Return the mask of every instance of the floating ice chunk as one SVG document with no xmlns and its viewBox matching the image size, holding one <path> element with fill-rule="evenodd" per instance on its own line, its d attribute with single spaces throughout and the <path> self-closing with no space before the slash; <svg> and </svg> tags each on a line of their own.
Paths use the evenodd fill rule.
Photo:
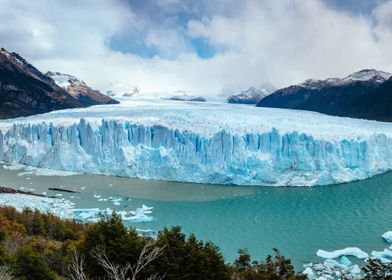
<svg viewBox="0 0 392 280">
<path fill-rule="evenodd" d="M 12 171 L 24 169 L 25 167 L 25 165 L 19 164 L 12 164 L 10 165 L 6 164 L 8 165 L 3 165 L 3 168 L 7 170 L 12 170 Z"/>
<path fill-rule="evenodd" d="M 303 264 L 304 269 L 305 268 L 312 267 L 313 263 L 311 262 L 309 263 L 307 263 Z"/>
<path fill-rule="evenodd" d="M 63 196 L 63 194 L 56 194 L 57 197 L 59 197 Z"/>
<path fill-rule="evenodd" d="M 94 198 L 101 198 L 101 195 L 98 195 L 94 194 L 94 196 L 93 194 Z"/>
<path fill-rule="evenodd" d="M 339 250 L 337 250 L 330 252 L 323 250 L 318 250 L 316 253 L 317 256 L 324 258 L 331 259 L 338 258 L 342 256 L 354 256 L 360 259 L 364 259 L 369 257 L 369 255 L 367 253 L 356 247 L 349 247 Z"/>
<path fill-rule="evenodd" d="M 98 208 L 90 208 L 88 209 L 74 209 L 73 212 L 74 216 L 74 220 L 81 222 L 98 222 L 102 217 L 111 216 L 114 211 L 109 208 L 102 210 Z M 152 207 L 146 207 L 144 208 L 138 208 L 133 211 L 117 211 L 116 214 L 120 215 L 121 219 L 125 221 L 138 222 L 143 222 L 152 221 L 153 217 L 146 215 L 151 213 L 152 211 L 143 209 L 152 209 Z"/>
<path fill-rule="evenodd" d="M 113 203 L 113 204 L 118 206 L 121 205 L 120 202 L 116 201 L 114 202 Z"/>
<path fill-rule="evenodd" d="M 392 251 L 388 249 L 384 249 L 384 251 L 372 251 L 371 256 L 375 258 L 377 258 L 386 263 L 392 262 Z"/>
<path fill-rule="evenodd" d="M 144 229 L 146 230 L 140 229 L 136 229 L 136 232 L 140 235 L 146 237 L 150 237 L 154 239 L 157 239 L 158 232 L 154 230 L 150 229 Z"/>
<path fill-rule="evenodd" d="M 18 173 L 18 176 L 26 176 L 30 175 L 43 176 L 70 176 L 79 174 L 81 173 L 74 172 L 57 170 L 45 168 L 41 168 L 19 164 L 13 164 L 11 165 L 3 165 L 4 169 L 16 171 L 17 170 L 21 170 L 25 171 L 23 172 Z M 31 178 L 29 177 L 25 180 L 30 180 Z"/>
<path fill-rule="evenodd" d="M 124 220 L 135 222 L 143 222 L 152 221 L 153 219 L 153 217 L 147 215 L 147 214 L 151 214 L 152 212 L 153 207 L 149 207 L 143 204 L 141 208 L 137 208 L 137 209 L 133 211 L 130 211 L 128 212 L 134 216 L 130 216 L 124 217 Z"/>
<path fill-rule="evenodd" d="M 312 269 L 313 268 L 307 267 L 302 273 L 308 276 L 308 278 L 312 278 L 314 275 L 314 273 Z"/>
<path fill-rule="evenodd" d="M 342 256 L 341 258 L 340 256 L 339 262 L 344 265 L 349 266 L 351 266 L 352 263 L 351 262 L 346 256 Z"/>
<path fill-rule="evenodd" d="M 386 232 L 382 235 L 382 236 L 384 240 L 388 243 L 392 243 L 392 231 L 388 231 Z"/>
<path fill-rule="evenodd" d="M 331 259 L 327 259 L 324 261 L 324 265 L 336 268 L 345 269 L 348 267 L 347 265 L 339 263 L 338 261 Z"/>
<path fill-rule="evenodd" d="M 355 275 L 359 275 L 361 274 L 361 270 L 359 266 L 357 265 L 353 265 L 350 271 L 350 273 L 353 277 Z"/>
</svg>

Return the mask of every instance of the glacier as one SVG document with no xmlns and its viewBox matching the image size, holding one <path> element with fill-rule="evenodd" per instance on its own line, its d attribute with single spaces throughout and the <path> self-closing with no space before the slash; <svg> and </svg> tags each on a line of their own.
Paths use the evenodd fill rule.
<svg viewBox="0 0 392 280">
<path fill-rule="evenodd" d="M 11 163 L 78 173 L 101 174 L 149 179 L 217 184 L 285 186 L 307 186 L 333 184 L 363 179 L 392 169 L 392 124 L 372 121 L 328 116 L 314 112 L 267 108 L 259 108 L 241 105 L 190 102 L 133 100 L 114 105 L 94 106 L 89 108 L 62 110 L 40 115 L 0 121 L 0 161 Z"/>
</svg>

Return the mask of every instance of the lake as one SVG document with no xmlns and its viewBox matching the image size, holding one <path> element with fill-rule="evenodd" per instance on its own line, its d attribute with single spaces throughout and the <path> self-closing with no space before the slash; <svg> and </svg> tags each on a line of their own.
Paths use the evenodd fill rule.
<svg viewBox="0 0 392 280">
<path fill-rule="evenodd" d="M 48 195 L 55 195 L 59 193 L 47 190 L 50 186 L 81 191 L 77 194 L 62 193 L 63 197 L 75 203 L 77 208 L 107 207 L 117 210 L 133 210 L 144 205 L 154 207 L 152 214 L 154 220 L 150 222 L 128 224 L 137 228 L 159 230 L 165 227 L 180 225 L 185 233 L 195 233 L 199 239 L 212 241 L 219 246 L 227 261 L 233 261 L 239 248 L 248 248 L 253 257 L 262 258 L 272 252 L 271 248 L 279 248 L 284 255 L 292 259 L 297 268 L 301 270 L 301 264 L 308 261 L 318 262 L 323 260 L 314 255 L 318 249 L 333 250 L 351 246 L 357 246 L 369 253 L 373 250 L 383 250 L 386 246 L 381 237 L 384 232 L 392 229 L 392 172 L 384 174 L 366 180 L 344 184 L 318 187 L 258 187 L 209 185 L 134 179 L 94 175 L 50 176 L 39 176 L 32 174 L 21 174 L 22 170 L 7 170 L 0 165 L 0 186 L 31 188 L 37 193 L 47 192 Z M 106 197 L 122 197 L 121 205 L 115 205 L 110 201 L 98 201 L 97 196 Z"/>
</svg>

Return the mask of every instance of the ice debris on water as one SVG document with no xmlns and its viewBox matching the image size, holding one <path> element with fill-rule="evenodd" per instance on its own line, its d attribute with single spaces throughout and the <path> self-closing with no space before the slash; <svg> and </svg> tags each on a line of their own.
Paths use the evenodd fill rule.
<svg viewBox="0 0 392 280">
<path fill-rule="evenodd" d="M 392 231 L 389 231 L 385 232 L 382 236 L 384 240 L 388 243 L 391 243 L 392 245 Z"/>
<path fill-rule="evenodd" d="M 36 209 L 42 212 L 49 212 L 64 219 L 70 219 L 81 222 L 97 222 L 103 217 L 112 215 L 114 211 L 110 208 L 102 209 L 97 208 L 75 209 L 75 204 L 72 202 L 63 198 L 54 198 L 20 194 L 8 194 L 0 194 L 0 205 L 9 206 L 16 208 L 16 210 L 21 211 L 26 208 Z M 131 211 L 115 211 L 120 216 L 122 220 L 132 222 L 148 222 L 154 219 L 151 215 L 153 207 L 149 207 L 143 204 L 141 207 Z"/>
<path fill-rule="evenodd" d="M 74 220 L 81 222 L 95 222 L 99 221 L 102 217 L 109 216 L 113 214 L 114 210 L 109 208 L 102 210 L 98 208 L 90 208 L 88 209 L 74 209 L 73 212 L 75 216 Z M 143 206 L 133 211 L 116 211 L 116 214 L 120 215 L 120 216 L 123 221 L 138 222 L 145 222 L 152 221 L 153 217 L 148 215 L 153 213 L 152 212 L 153 207 L 148 207 L 143 204 Z"/>
<path fill-rule="evenodd" d="M 150 237 L 154 239 L 157 239 L 158 232 L 154 230 L 150 229 L 136 229 L 136 232 L 140 235 L 146 237 Z"/>
<path fill-rule="evenodd" d="M 392 262 L 392 251 L 388 249 L 384 249 L 384 251 L 372 251 L 371 256 L 375 258 L 377 258 L 386 263 Z"/>
<path fill-rule="evenodd" d="M 308 263 L 303 265 L 304 268 L 303 273 L 307 275 L 308 279 L 312 280 L 314 279 L 318 280 L 325 279 L 342 279 L 344 274 L 344 279 L 361 279 L 361 269 L 358 264 L 353 264 L 346 256 L 350 256 L 356 257 L 367 262 L 369 258 L 375 258 L 379 259 L 383 262 L 388 263 L 392 262 L 392 248 L 386 248 L 382 251 L 372 251 L 370 255 L 356 247 L 349 247 L 344 249 L 329 252 L 322 250 L 318 250 L 316 254 L 320 257 L 326 258 L 323 263 Z M 392 243 L 392 231 L 388 231 L 381 236 L 388 243 Z"/>
<path fill-rule="evenodd" d="M 348 247 L 343 249 L 330 252 L 321 249 L 316 252 L 316 255 L 320 257 L 329 259 L 338 258 L 342 256 L 353 256 L 358 258 L 359 259 L 365 259 L 369 257 L 367 253 L 356 247 Z"/>
<path fill-rule="evenodd" d="M 23 170 L 23 172 L 19 172 L 17 176 L 27 176 L 32 175 L 39 176 L 71 176 L 81 174 L 76 172 L 64 171 L 56 170 L 45 168 L 41 168 L 20 164 L 4 164 L 3 167 L 5 169 L 14 171 Z M 30 180 L 32 178 L 28 177 L 26 179 L 26 180 Z"/>
</svg>

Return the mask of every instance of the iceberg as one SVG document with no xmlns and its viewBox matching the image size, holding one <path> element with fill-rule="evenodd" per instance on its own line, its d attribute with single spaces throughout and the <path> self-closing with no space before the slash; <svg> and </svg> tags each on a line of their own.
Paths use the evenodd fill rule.
<svg viewBox="0 0 392 280">
<path fill-rule="evenodd" d="M 392 245 L 392 231 L 389 231 L 385 232 L 382 236 L 384 240 L 388 243 L 391 243 Z"/>
<path fill-rule="evenodd" d="M 95 106 L 88 108 L 63 110 L 35 116 L 0 121 L 0 161 L 69 172 L 111 175 L 136 178 L 218 184 L 288 186 L 307 186 L 333 184 L 363 179 L 392 169 L 392 124 L 355 119 L 334 117 L 312 112 L 253 107 L 242 105 L 164 101 L 133 101 L 115 105 Z"/>
<path fill-rule="evenodd" d="M 323 258 L 330 259 L 338 258 L 344 256 L 353 256 L 358 258 L 359 259 L 365 259 L 369 257 L 367 253 L 356 247 L 348 247 L 343 249 L 337 250 L 330 252 L 323 250 L 317 250 L 316 255 Z"/>
<path fill-rule="evenodd" d="M 306 275 L 307 275 L 308 278 L 312 279 L 314 275 L 314 274 L 313 270 L 309 267 L 307 267 L 302 273 Z"/>
<path fill-rule="evenodd" d="M 384 251 L 372 251 L 371 254 L 372 257 L 377 258 L 386 263 L 392 262 L 392 251 L 388 249 L 384 249 Z"/>
</svg>

